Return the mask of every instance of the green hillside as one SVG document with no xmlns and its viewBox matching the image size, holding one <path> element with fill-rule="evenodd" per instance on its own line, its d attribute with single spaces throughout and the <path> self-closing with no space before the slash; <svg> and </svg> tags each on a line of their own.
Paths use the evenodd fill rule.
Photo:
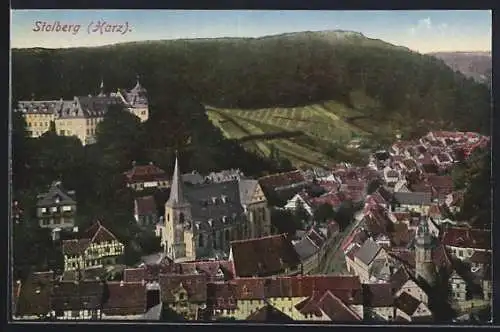
<svg viewBox="0 0 500 332">
<path fill-rule="evenodd" d="M 489 89 L 450 69 L 443 61 L 352 32 L 342 31 L 293 33 L 259 38 L 235 38 L 153 41 L 118 44 L 104 47 L 63 49 L 15 49 L 12 53 L 12 87 L 14 100 L 30 98 L 57 99 L 97 92 L 101 76 L 109 89 L 132 87 L 138 73 L 142 84 L 148 89 L 152 112 L 166 112 L 165 102 L 185 96 L 201 105 L 210 105 L 208 115 L 227 137 L 240 139 L 249 135 L 266 134 L 282 131 L 302 131 L 305 135 L 283 139 L 246 139 L 243 144 L 248 148 L 268 155 L 273 145 L 292 158 L 324 159 L 311 151 L 311 157 L 305 157 L 299 147 L 311 146 L 322 155 L 336 155 L 352 137 L 370 137 L 371 142 L 388 141 L 396 129 L 408 135 L 435 128 L 468 130 L 488 132 L 491 106 Z M 182 128 L 189 127 L 189 121 Z"/>
</svg>

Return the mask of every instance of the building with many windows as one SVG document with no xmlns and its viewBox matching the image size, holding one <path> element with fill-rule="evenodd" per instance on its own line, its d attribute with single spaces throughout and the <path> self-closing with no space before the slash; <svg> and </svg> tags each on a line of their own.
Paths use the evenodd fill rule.
<svg viewBox="0 0 500 332">
<path fill-rule="evenodd" d="M 25 119 L 29 136 L 34 138 L 39 137 L 50 130 L 52 121 L 54 124 L 54 128 L 57 134 L 63 136 L 73 136 L 78 138 L 84 145 L 95 143 L 95 137 L 97 124 L 101 122 L 110 105 L 120 105 L 126 110 L 137 116 L 142 122 L 147 121 L 149 114 L 147 91 L 140 84 L 138 78 L 135 87 L 130 90 L 121 90 L 107 94 L 104 93 L 104 83 L 101 82 L 99 94 L 95 96 L 91 95 L 85 96 L 76 96 L 71 100 L 43 100 L 19 101 L 17 107 L 16 111 L 22 113 Z"/>
<path fill-rule="evenodd" d="M 97 220 L 79 239 L 63 240 L 62 247 L 64 258 L 64 270 L 67 271 L 81 270 L 117 264 L 124 253 L 124 245 L 106 228 Z"/>
<path fill-rule="evenodd" d="M 77 211 L 77 205 L 75 199 L 75 191 L 65 191 L 62 186 L 61 182 L 57 181 L 52 183 L 48 191 L 48 192 L 38 195 L 37 210 L 37 215 L 40 227 L 45 228 L 57 229 L 55 228 L 66 229 L 73 228 L 75 223 L 75 219 Z"/>
</svg>

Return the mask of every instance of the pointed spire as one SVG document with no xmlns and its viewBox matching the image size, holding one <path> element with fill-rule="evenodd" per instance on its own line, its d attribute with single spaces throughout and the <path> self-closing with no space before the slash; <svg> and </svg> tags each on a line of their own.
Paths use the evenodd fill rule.
<svg viewBox="0 0 500 332">
<path fill-rule="evenodd" d="M 101 78 L 100 89 L 100 91 L 99 96 L 103 96 L 105 95 L 104 92 L 104 85 L 103 78 Z"/>
<path fill-rule="evenodd" d="M 182 182 L 181 175 L 178 163 L 178 155 L 176 150 L 175 164 L 173 176 L 172 178 L 170 196 L 167 202 L 167 206 L 173 207 L 177 205 L 181 205 L 185 204 L 182 187 Z"/>
</svg>

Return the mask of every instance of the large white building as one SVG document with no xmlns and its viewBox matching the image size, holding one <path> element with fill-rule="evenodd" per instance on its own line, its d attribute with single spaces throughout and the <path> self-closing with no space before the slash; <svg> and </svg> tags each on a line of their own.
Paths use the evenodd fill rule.
<svg viewBox="0 0 500 332">
<path fill-rule="evenodd" d="M 139 118 L 143 122 L 147 120 L 149 115 L 147 92 L 140 84 L 138 79 L 134 88 L 128 91 L 122 90 L 108 94 L 104 94 L 104 84 L 101 80 L 100 93 L 96 96 L 76 96 L 71 100 L 21 101 L 18 103 L 16 111 L 22 113 L 25 119 L 29 135 L 34 138 L 39 137 L 51 129 L 51 122 L 54 122 L 56 134 L 63 136 L 75 136 L 81 141 L 83 145 L 95 143 L 95 137 L 97 124 L 102 121 L 104 116 L 107 111 L 109 106 L 114 104 L 121 105 L 127 110 Z"/>
</svg>

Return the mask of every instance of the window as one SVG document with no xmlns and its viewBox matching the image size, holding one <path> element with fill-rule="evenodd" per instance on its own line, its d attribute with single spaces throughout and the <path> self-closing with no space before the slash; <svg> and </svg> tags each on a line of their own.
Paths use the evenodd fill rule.
<svg viewBox="0 0 500 332">
<path fill-rule="evenodd" d="M 462 256 L 464 255 L 463 250 L 459 250 L 458 252 L 458 256 L 460 257 L 464 257 Z"/>
<path fill-rule="evenodd" d="M 48 212 L 47 211 L 47 209 L 45 208 L 41 208 L 41 212 L 44 213 Z"/>
<path fill-rule="evenodd" d="M 64 136 L 65 135 L 65 131 L 64 130 L 60 130 L 60 132 L 59 132 L 61 136 Z"/>
<path fill-rule="evenodd" d="M 203 234 L 199 234 L 199 241 L 198 245 L 199 247 L 203 247 L 204 245 L 204 241 Z"/>
<path fill-rule="evenodd" d="M 43 127 L 44 125 L 43 121 L 42 123 L 41 121 L 39 124 L 40 127 Z"/>
<path fill-rule="evenodd" d="M 71 206 L 63 206 L 62 210 L 65 211 L 71 211 L 72 210 Z"/>
<path fill-rule="evenodd" d="M 185 217 L 184 213 L 181 212 L 179 215 L 179 223 L 183 224 L 185 221 Z"/>
<path fill-rule="evenodd" d="M 226 229 L 225 233 L 225 237 L 226 241 L 229 241 L 230 239 L 230 233 L 229 229 Z"/>
<path fill-rule="evenodd" d="M 58 210 L 58 208 L 56 207 L 52 207 L 51 210 L 51 212 L 57 212 Z"/>
</svg>

